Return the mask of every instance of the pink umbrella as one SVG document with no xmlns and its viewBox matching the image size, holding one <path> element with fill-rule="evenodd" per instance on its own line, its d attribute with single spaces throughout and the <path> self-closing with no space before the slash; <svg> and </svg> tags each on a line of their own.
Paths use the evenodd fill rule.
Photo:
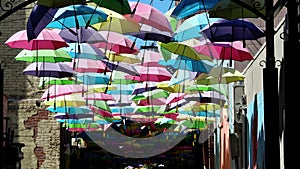
<svg viewBox="0 0 300 169">
<path fill-rule="evenodd" d="M 173 32 L 172 28 L 169 21 L 168 20 L 162 12 L 152 6 L 151 5 L 139 2 L 129 2 L 131 8 L 133 12 L 133 14 L 128 15 L 124 15 L 128 17 L 129 16 L 133 18 L 139 22 L 140 23 L 152 26 L 160 30 L 164 31 Z"/>
<path fill-rule="evenodd" d="M 153 51 L 147 50 L 141 50 L 137 55 L 138 59 L 139 57 L 141 61 L 142 59 L 142 61 L 141 65 L 151 67 L 158 67 L 163 66 L 158 63 L 158 62 L 163 59 L 163 55 L 162 57 L 161 53 Z"/>
<path fill-rule="evenodd" d="M 141 69 L 140 76 L 140 81 L 148 81 L 157 82 L 166 81 L 171 79 L 172 74 L 165 69 L 166 68 L 160 67 L 145 67 Z"/>
<path fill-rule="evenodd" d="M 60 96 L 67 95 L 71 94 L 76 93 L 86 92 L 87 90 L 83 85 L 77 84 L 69 84 L 67 85 L 53 85 L 51 86 L 47 89 L 45 91 L 40 99 L 45 100 L 45 99 L 54 98 Z"/>
<path fill-rule="evenodd" d="M 93 45 L 99 48 L 102 48 L 106 50 L 110 50 L 116 53 L 116 54 L 125 53 L 134 53 L 138 52 L 138 50 L 137 46 L 133 44 L 132 40 L 129 39 L 129 38 L 122 34 L 116 32 L 106 31 L 98 31 L 99 34 L 103 36 L 106 40 L 108 42 L 98 42 Z M 133 45 L 133 49 L 132 47 Z"/>
<path fill-rule="evenodd" d="M 28 41 L 27 32 L 26 30 L 22 30 L 16 33 L 9 38 L 5 43 L 7 45 L 12 48 L 17 48 L 30 50 L 47 49 L 56 49 L 64 47 L 68 47 L 68 45 L 61 36 L 58 35 L 55 31 L 47 29 L 43 29 L 39 35 L 38 34 L 37 38 L 33 39 L 30 41 Z"/>
<path fill-rule="evenodd" d="M 220 42 L 208 43 L 204 45 L 198 45 L 194 47 L 195 50 L 201 54 L 208 55 L 212 54 L 212 55 L 215 59 L 222 60 L 230 60 L 239 61 L 241 62 L 247 60 L 251 60 L 254 58 L 253 57 L 248 50 L 248 49 L 243 47 L 243 43 L 240 41 L 235 41 L 233 42 Z"/>
<path fill-rule="evenodd" d="M 149 99 L 151 98 L 148 99 L 140 100 L 138 103 L 139 106 L 143 106 L 156 105 L 165 105 L 166 103 L 166 98 L 161 98 Z"/>
<path fill-rule="evenodd" d="M 107 117 L 112 118 L 114 117 L 112 113 L 106 110 L 99 108 L 98 108 L 94 106 L 90 106 L 91 111 L 98 114 L 103 117 Z"/>
<path fill-rule="evenodd" d="M 84 98 L 88 100 L 101 100 L 106 101 L 111 100 L 115 100 L 113 96 L 109 94 L 101 93 L 91 93 L 84 96 Z"/>
<path fill-rule="evenodd" d="M 75 72 L 83 73 L 87 72 L 100 73 L 107 72 L 111 71 L 103 62 L 99 60 L 95 60 L 89 59 L 77 58 L 79 59 L 73 59 L 73 61 L 72 62 L 68 62 L 69 66 L 72 66 L 73 64 L 73 68 Z"/>
</svg>

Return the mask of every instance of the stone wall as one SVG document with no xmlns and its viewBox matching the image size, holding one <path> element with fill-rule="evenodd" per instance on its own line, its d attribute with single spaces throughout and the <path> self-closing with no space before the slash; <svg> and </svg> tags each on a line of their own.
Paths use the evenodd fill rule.
<svg viewBox="0 0 300 169">
<path fill-rule="evenodd" d="M 30 64 L 22 61 L 16 61 L 15 56 L 23 49 L 13 49 L 5 45 L 5 41 L 16 32 L 27 29 L 26 28 L 27 19 L 32 9 L 33 5 L 29 5 L 24 9 L 19 10 L 0 22 L 0 29 L 1 33 L 0 38 L 0 53 L 1 51 L 0 60 L 1 66 L 4 70 L 4 93 L 7 97 L 8 101 L 8 107 L 7 116 L 10 117 L 8 126 L 14 130 L 16 134 L 13 142 L 25 143 L 25 147 L 21 148 L 24 153 L 24 159 L 21 161 L 22 169 L 50 168 L 52 169 L 59 168 L 60 162 L 60 128 L 59 123 L 54 120 L 49 113 L 42 108 L 36 106 L 36 100 L 39 99 L 43 91 L 38 89 L 39 78 L 32 76 L 26 76 L 22 74 L 23 70 Z M 14 7 L 24 1 L 17 1 L 11 1 Z M 4 4 L 8 1 L 3 1 L 2 6 L 7 9 Z M 3 15 L 5 11 L 0 10 L 0 15 Z"/>
</svg>

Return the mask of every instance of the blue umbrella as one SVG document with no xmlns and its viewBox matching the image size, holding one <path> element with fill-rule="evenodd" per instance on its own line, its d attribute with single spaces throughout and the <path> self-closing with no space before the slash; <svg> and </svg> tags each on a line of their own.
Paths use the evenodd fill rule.
<svg viewBox="0 0 300 169">
<path fill-rule="evenodd" d="M 52 8 L 45 6 L 37 4 L 35 4 L 33 8 L 27 21 L 27 33 L 28 41 L 29 41 L 36 38 L 39 34 L 52 20 L 54 16 L 58 10 L 58 8 Z"/>
<path fill-rule="evenodd" d="M 98 73 L 86 72 L 88 73 L 77 74 L 78 79 L 80 79 L 83 83 L 84 84 L 90 85 L 99 84 L 108 84 L 110 80 L 110 76 L 108 75 L 106 75 L 102 73 Z"/>
<path fill-rule="evenodd" d="M 66 28 L 65 25 L 69 28 L 74 28 L 85 27 L 89 21 L 91 25 L 92 24 L 95 24 L 99 22 L 103 22 L 107 20 L 108 15 L 102 11 L 98 9 L 95 10 L 93 7 L 85 5 L 71 5 L 66 7 L 60 8 L 59 9 L 54 17 L 55 19 L 47 25 L 47 28 L 56 28 L 61 29 Z M 61 24 L 63 23 L 64 25 Z"/>
<path fill-rule="evenodd" d="M 57 113 L 61 113 L 76 114 L 85 114 L 91 112 L 90 108 L 88 106 L 74 107 L 69 106 L 63 107 L 58 107 L 54 108 L 54 106 L 50 106 L 45 109 L 47 110 L 54 113 L 54 112 Z"/>
<path fill-rule="evenodd" d="M 184 41 L 195 38 L 201 37 L 202 35 L 200 32 L 205 26 L 219 19 L 220 18 L 209 18 L 209 17 L 208 13 L 200 13 L 202 14 L 197 14 L 187 19 L 176 29 L 174 37 L 175 41 Z"/>
<path fill-rule="evenodd" d="M 106 57 L 102 51 L 98 48 L 93 45 L 86 43 L 77 44 L 75 43 L 68 43 L 69 47 L 64 48 L 70 55 L 73 58 L 82 58 L 96 60 L 100 60 Z"/>
<path fill-rule="evenodd" d="M 206 60 L 196 60 L 183 56 L 179 56 L 175 59 L 170 59 L 166 61 L 164 60 L 160 60 L 158 63 L 164 66 L 171 67 L 175 69 L 179 69 L 188 70 L 194 72 L 196 72 L 209 73 L 210 71 L 215 65 L 214 63 Z"/>
<path fill-rule="evenodd" d="M 214 22 L 208 27 L 205 28 L 200 32 L 204 33 L 207 38 L 212 42 L 231 42 L 241 40 L 256 40 L 260 38 L 265 36 L 264 31 L 251 22 L 245 19 L 225 20 L 227 19 L 218 19 L 218 20 Z"/>
<path fill-rule="evenodd" d="M 203 11 L 211 9 L 215 5 L 221 0 L 182 0 L 175 8 L 172 13 L 171 16 L 177 19 L 178 20 L 182 19 L 195 14 L 199 12 L 200 11 L 205 10 Z"/>
</svg>

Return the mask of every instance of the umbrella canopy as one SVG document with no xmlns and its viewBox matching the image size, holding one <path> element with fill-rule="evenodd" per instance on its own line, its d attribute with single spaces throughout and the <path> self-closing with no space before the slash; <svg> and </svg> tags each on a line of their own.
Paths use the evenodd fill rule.
<svg viewBox="0 0 300 169">
<path fill-rule="evenodd" d="M 67 95 L 75 93 L 83 93 L 87 91 L 87 90 L 83 85 L 77 84 L 71 84 L 69 85 L 53 85 L 46 89 L 40 99 L 44 100 L 47 99 L 56 97 L 60 96 Z"/>
<path fill-rule="evenodd" d="M 117 62 L 117 63 L 107 60 L 103 59 L 102 62 L 105 63 L 110 70 L 114 70 L 126 73 L 127 74 L 135 76 L 140 74 L 139 73 L 135 67 L 134 66 L 134 65 L 127 63 Z"/>
<path fill-rule="evenodd" d="M 133 32 L 137 32 L 140 30 L 140 26 L 138 22 L 132 18 L 126 17 L 121 15 L 121 16 L 110 15 L 106 22 L 100 22 L 92 25 L 93 28 L 100 31 L 107 31 L 116 32 L 121 34 L 125 34 Z"/>
<path fill-rule="evenodd" d="M 101 100 L 106 101 L 111 100 L 115 100 L 113 96 L 109 94 L 101 93 L 90 93 L 84 96 L 84 98 L 88 100 Z"/>
<path fill-rule="evenodd" d="M 241 40 L 256 40 L 265 36 L 264 31 L 251 22 L 245 19 L 242 19 L 228 20 L 220 18 L 209 26 L 208 26 L 200 31 L 205 34 L 208 39 L 212 42 L 231 42 Z"/>
<path fill-rule="evenodd" d="M 221 0 L 205 0 L 201 1 L 197 0 L 182 0 L 175 8 L 173 11 L 171 15 L 172 16 L 178 20 L 182 19 L 195 14 L 200 11 L 205 11 L 211 9 L 215 4 Z"/>
<path fill-rule="evenodd" d="M 96 4 L 98 5 L 96 6 L 104 7 L 111 10 L 121 14 L 123 15 L 124 14 L 131 14 L 131 9 L 129 5 L 128 0 L 91 0 Z"/>
<path fill-rule="evenodd" d="M 84 72 L 86 73 L 77 73 L 76 76 L 79 80 L 81 80 L 83 84 L 91 85 L 100 84 L 108 84 L 110 80 L 110 77 L 109 76 L 102 73 Z"/>
<path fill-rule="evenodd" d="M 103 62 L 99 60 L 95 60 L 89 59 L 77 58 L 79 59 L 73 59 L 73 61 L 72 62 L 68 62 L 67 64 L 72 67 L 72 65 L 75 72 L 84 73 L 88 72 L 99 73 L 107 72 L 111 71 L 110 69 L 106 68 L 106 66 Z"/>
<path fill-rule="evenodd" d="M 98 42 L 102 42 L 106 41 L 104 37 L 97 32 L 94 28 L 90 27 L 84 28 L 86 27 L 79 27 L 79 29 L 74 28 L 66 29 L 61 29 L 63 30 L 58 29 L 54 29 L 57 33 L 58 31 L 59 36 L 64 39 L 64 41 L 69 43 L 73 43 L 77 42 L 78 43 L 87 43 L 92 44 Z M 75 34 L 73 33 L 76 32 Z"/>
<path fill-rule="evenodd" d="M 100 42 L 93 44 L 95 46 L 99 48 L 102 48 L 106 50 L 110 50 L 117 54 L 122 53 L 136 53 L 138 50 L 137 46 L 133 44 L 133 43 L 129 38 L 122 34 L 116 32 L 106 31 L 98 31 L 99 34 L 104 37 L 106 41 L 104 42 Z M 131 46 L 134 45 L 133 47 Z"/>
<path fill-rule="evenodd" d="M 146 81 L 159 82 L 169 80 L 171 79 L 172 74 L 165 69 L 167 68 L 159 67 L 145 67 L 141 69 L 140 74 L 140 81 Z"/>
<path fill-rule="evenodd" d="M 36 4 L 35 4 L 31 12 L 27 21 L 27 26 L 26 28 L 27 32 L 27 36 L 29 41 L 36 38 L 40 33 L 52 20 L 54 16 L 58 10 L 58 8 L 52 8 L 47 6 Z"/>
<path fill-rule="evenodd" d="M 15 60 L 21 61 L 32 62 L 68 62 L 72 61 L 72 59 L 70 55 L 64 50 L 61 47 L 60 49 L 54 50 L 49 49 L 33 50 L 27 50 L 25 49 L 18 53 L 16 57 L 15 56 Z"/>
<path fill-rule="evenodd" d="M 72 94 L 60 96 L 52 98 L 48 99 L 50 100 L 45 100 L 44 102 L 46 106 L 63 107 L 70 106 L 75 107 L 86 106 L 86 100 L 83 98 L 81 93 L 74 93 L 76 94 Z"/>
<path fill-rule="evenodd" d="M 68 43 L 69 45 L 69 47 L 63 49 L 68 52 L 72 58 L 81 58 L 85 59 L 100 60 L 106 57 L 104 53 L 98 48 L 93 45 L 86 43 L 82 43 L 78 44 L 74 43 Z"/>
<path fill-rule="evenodd" d="M 86 0 L 63 0 L 65 1 L 57 0 L 38 0 L 37 2 L 38 4 L 53 8 L 58 8 L 65 7 L 70 5 L 79 4 L 85 4 Z"/>
<path fill-rule="evenodd" d="M 56 107 L 55 108 L 52 106 L 50 106 L 45 109 L 47 110 L 54 113 L 60 113 L 75 114 L 86 114 L 91 112 L 90 108 L 87 106 L 74 107 L 70 106 Z"/>
<path fill-rule="evenodd" d="M 205 76 L 202 78 L 197 79 L 195 83 L 198 84 L 206 85 L 215 84 L 228 84 L 233 82 L 240 81 L 244 80 L 245 76 L 240 72 L 238 70 L 234 70 L 234 72 L 228 72 L 221 74 L 218 76 L 215 75 Z"/>
<path fill-rule="evenodd" d="M 243 47 L 243 43 L 240 41 L 236 41 L 232 42 L 220 42 L 208 43 L 204 45 L 199 45 L 194 47 L 194 49 L 200 53 L 205 54 L 207 55 L 212 54 L 213 57 L 218 60 L 230 60 L 239 61 L 241 62 L 247 60 L 253 60 L 253 56 L 251 54 L 248 49 Z"/>
<path fill-rule="evenodd" d="M 174 39 L 177 41 L 185 41 L 194 38 L 198 38 L 202 36 L 202 35 L 200 32 L 205 26 L 219 19 L 220 18 L 210 18 L 208 13 L 206 12 L 204 12 L 200 14 L 197 14 L 183 21 L 182 24 L 179 25 L 174 34 Z"/>
<path fill-rule="evenodd" d="M 245 18 L 256 18 L 260 17 L 256 14 L 255 14 L 249 10 L 234 2 L 229 0 L 220 0 L 214 7 L 210 9 L 208 13 L 209 13 L 211 17 L 215 17 L 227 19 L 232 20 L 232 19 Z M 256 1 L 256 5 L 255 7 L 256 11 L 262 14 L 263 15 L 265 15 L 265 1 L 261 0 L 257 0 L 259 1 Z M 246 4 L 250 7 L 251 6 L 253 6 L 253 2 L 250 0 L 241 0 L 242 3 Z"/>
<path fill-rule="evenodd" d="M 188 57 L 194 60 L 212 60 L 212 58 L 211 57 L 206 55 L 200 54 L 192 47 L 184 44 L 182 43 L 177 42 L 161 43 L 159 42 L 158 44 L 163 48 L 164 48 L 173 53 L 176 54 Z"/>
<path fill-rule="evenodd" d="M 164 58 L 163 57 L 159 52 L 148 50 L 142 49 L 144 50 L 140 50 L 140 52 L 136 55 L 141 61 L 141 65 L 143 66 L 154 67 L 161 66 L 161 65 L 157 63 Z"/>
<path fill-rule="evenodd" d="M 194 72 L 196 72 L 209 73 L 210 71 L 215 65 L 214 63 L 206 60 L 194 60 L 190 58 L 183 56 L 179 56 L 175 59 L 170 59 L 166 61 L 162 60 L 161 59 L 158 63 L 161 65 L 171 67 L 175 69 L 188 70 Z"/>
<path fill-rule="evenodd" d="M 102 11 L 94 8 L 90 6 L 79 4 L 81 5 L 71 5 L 66 7 L 60 8 L 59 9 L 54 17 L 53 21 L 48 24 L 46 28 L 56 28 L 60 29 L 69 28 L 75 28 L 84 27 L 89 23 L 93 24 L 106 21 L 108 15 Z"/>
<path fill-rule="evenodd" d="M 139 22 L 139 23 L 149 25 L 163 31 L 173 32 L 170 24 L 168 20 L 161 11 L 160 11 L 152 6 L 151 5 L 140 2 L 129 2 L 132 12 L 132 14 L 130 14 L 130 17 L 133 18 Z"/>
<path fill-rule="evenodd" d="M 57 34 L 54 30 L 44 29 L 43 29 L 37 37 L 38 38 L 33 39 L 30 41 L 28 41 L 27 32 L 28 31 L 24 30 L 19 31 L 11 36 L 5 43 L 7 45 L 12 48 L 26 49 L 29 50 L 48 49 L 56 49 L 64 47 L 67 47 L 68 45 L 61 36 Z"/>
<path fill-rule="evenodd" d="M 75 84 L 75 80 L 71 77 L 60 78 L 50 77 L 45 77 L 40 79 L 39 88 L 43 88 L 44 86 L 44 85 L 48 84 L 49 85 L 55 85 L 53 84 L 59 85 L 74 84 Z"/>
<path fill-rule="evenodd" d="M 42 77 L 54 77 L 59 78 L 68 77 L 72 77 L 74 72 L 72 68 L 68 65 L 62 62 L 53 63 L 49 62 L 37 62 L 37 64 L 38 72 L 36 69 L 36 64 L 34 63 L 32 63 L 23 70 L 23 75 L 28 75 Z"/>
<path fill-rule="evenodd" d="M 158 41 L 166 43 L 171 41 L 172 37 L 173 37 L 173 33 L 171 33 L 167 31 L 163 31 L 156 28 L 152 26 L 144 24 L 142 24 L 140 30 L 137 32 L 126 33 L 128 34 L 126 35 L 130 35 L 140 39 L 145 40 Z"/>
</svg>

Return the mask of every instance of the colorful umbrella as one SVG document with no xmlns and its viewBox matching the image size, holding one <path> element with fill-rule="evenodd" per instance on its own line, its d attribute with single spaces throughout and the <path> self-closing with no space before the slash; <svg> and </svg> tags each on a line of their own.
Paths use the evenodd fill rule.
<svg viewBox="0 0 300 169">
<path fill-rule="evenodd" d="M 49 77 L 45 77 L 40 79 L 39 88 L 43 88 L 45 84 L 52 85 L 56 84 L 59 85 L 74 84 L 75 84 L 75 80 L 71 77 L 61 78 Z"/>
<path fill-rule="evenodd" d="M 47 110 L 54 113 L 60 113 L 75 114 L 85 114 L 91 112 L 90 108 L 87 106 L 74 107 L 70 106 L 56 107 L 55 110 L 53 106 L 50 106 L 45 109 Z"/>
<path fill-rule="evenodd" d="M 47 28 L 56 28 L 60 29 L 69 28 L 73 28 L 86 27 L 87 23 L 93 24 L 106 21 L 108 15 L 102 11 L 86 5 L 71 5 L 66 7 L 60 8 L 59 9 L 54 17 L 55 19 L 47 25 Z"/>
<path fill-rule="evenodd" d="M 74 43 L 69 43 L 69 47 L 63 49 L 68 52 L 72 58 L 80 58 L 87 59 L 100 60 L 106 57 L 104 53 L 98 48 L 93 45 L 86 43 L 82 43 L 78 44 Z"/>
<path fill-rule="evenodd" d="M 44 29 L 43 29 L 37 37 L 36 39 L 32 39 L 31 41 L 28 41 L 27 32 L 28 31 L 24 30 L 19 31 L 11 36 L 5 43 L 7 45 L 12 48 L 26 49 L 29 50 L 48 49 L 56 49 L 64 47 L 67 47 L 68 45 L 61 36 L 58 35 L 54 30 Z"/>
<path fill-rule="evenodd" d="M 138 22 L 132 18 L 127 17 L 127 18 L 121 15 L 122 16 L 117 16 L 113 15 L 108 18 L 106 22 L 100 22 L 92 25 L 93 28 L 100 31 L 107 31 L 116 32 L 122 34 L 126 34 L 132 32 L 137 32 L 140 30 L 140 26 Z"/>
<path fill-rule="evenodd" d="M 59 78 L 68 77 L 72 77 L 74 72 L 72 68 L 68 65 L 66 63 L 60 62 L 55 63 L 47 62 L 37 62 L 37 65 L 38 71 L 37 71 L 35 63 L 32 63 L 23 70 L 23 75 L 28 75 L 42 77 L 55 77 Z"/>
<path fill-rule="evenodd" d="M 142 66 L 151 67 L 157 67 L 162 65 L 158 64 L 158 62 L 163 59 L 163 56 L 161 54 L 161 53 L 154 51 L 143 49 L 144 50 L 139 50 L 141 51 L 137 54 L 135 55 L 141 60 L 141 64 Z"/>
<path fill-rule="evenodd" d="M 53 8 L 59 8 L 71 5 L 80 4 L 85 4 L 86 1 L 84 0 L 63 0 L 65 1 L 57 0 L 38 0 L 37 2 L 38 4 Z"/>
<path fill-rule="evenodd" d="M 48 99 L 50 100 L 45 100 L 44 102 L 46 106 L 63 107 L 70 106 L 75 107 L 86 106 L 86 100 L 83 98 L 81 93 L 74 93 L 76 94 L 72 94 L 60 96 L 52 98 Z"/>
<path fill-rule="evenodd" d="M 245 19 L 242 19 L 228 20 L 220 18 L 209 26 L 208 26 L 200 31 L 204 33 L 207 38 L 212 42 L 231 42 L 241 40 L 256 40 L 265 36 L 264 31 L 251 22 Z"/>
<path fill-rule="evenodd" d="M 194 60 L 210 60 L 211 62 L 212 58 L 211 57 L 206 55 L 200 54 L 192 47 L 184 44 L 182 43 L 176 42 L 162 43 L 158 42 L 159 45 L 163 48 L 167 49 L 168 51 L 173 53 L 176 54 L 188 57 Z"/>
<path fill-rule="evenodd" d="M 89 59 L 77 58 L 79 59 L 73 59 L 73 61 L 71 62 L 66 63 L 71 67 L 73 66 L 73 68 L 75 72 L 84 73 L 88 72 L 99 73 L 107 72 L 111 71 L 110 69 L 106 68 L 106 66 L 103 62 L 99 60 L 95 60 Z"/>
<path fill-rule="evenodd" d="M 135 67 L 134 65 L 126 63 L 118 62 L 117 63 L 113 62 L 112 62 L 108 60 L 103 59 L 102 62 L 105 63 L 110 70 L 115 70 L 123 72 L 134 76 L 139 75 L 139 73 Z"/>
<path fill-rule="evenodd" d="M 102 73 L 84 72 L 86 73 L 77 73 L 76 76 L 81 82 L 82 80 L 82 83 L 87 85 L 104 84 L 108 84 L 110 80 L 110 76 L 108 75 L 106 75 Z"/>
<path fill-rule="evenodd" d="M 86 27 L 88 28 L 83 27 L 79 27 L 79 29 L 74 28 L 66 29 L 61 29 L 63 30 L 58 29 L 54 29 L 57 33 L 58 31 L 59 36 L 64 39 L 65 42 L 72 43 L 76 43 L 74 42 L 81 43 L 87 43 L 92 44 L 98 42 L 102 42 L 106 41 L 104 37 L 99 34 L 96 30 L 91 27 Z M 72 33 L 75 32 L 76 32 L 76 34 Z M 70 31 L 71 30 L 73 31 Z"/>
<path fill-rule="evenodd" d="M 46 89 L 40 99 L 45 100 L 45 99 L 54 98 L 60 96 L 67 95 L 75 93 L 82 93 L 87 92 L 87 90 L 83 85 L 77 84 L 71 84 L 69 85 L 53 85 Z"/>
<path fill-rule="evenodd" d="M 168 20 L 161 11 L 160 11 L 154 7 L 149 4 L 147 4 L 139 2 L 129 2 L 131 10 L 132 10 L 132 14 L 130 14 L 130 17 L 133 18 L 139 22 L 139 23 L 149 25 L 163 31 L 173 32 L 170 24 Z"/>
<path fill-rule="evenodd" d="M 53 117 L 57 119 L 78 119 L 93 118 L 94 116 L 94 114 L 93 113 L 79 114 L 74 114 L 60 113 L 56 113 Z"/>
<path fill-rule="evenodd" d="M 99 48 L 103 48 L 103 49 L 112 51 L 117 54 L 122 53 L 135 53 L 139 50 L 138 49 L 129 38 L 122 34 L 116 32 L 106 31 L 98 31 L 99 34 L 104 37 L 106 41 L 104 42 L 100 42 L 93 44 L 95 46 Z M 133 47 L 131 46 L 134 45 Z"/>
<path fill-rule="evenodd" d="M 54 50 L 47 49 L 35 50 L 27 50 L 25 49 L 18 53 L 16 57 L 15 56 L 15 60 L 21 61 L 32 62 L 71 62 L 72 60 L 71 56 L 64 50 L 61 47 L 60 49 Z M 37 56 L 38 54 L 38 58 Z"/>
<path fill-rule="evenodd" d="M 37 37 L 40 33 L 52 20 L 54 16 L 58 10 L 58 8 L 53 8 L 38 4 L 35 4 L 31 12 L 27 21 L 27 26 L 26 26 L 28 41 L 30 41 L 33 39 L 37 38 Z"/>
<path fill-rule="evenodd" d="M 152 26 L 144 24 L 142 24 L 140 30 L 137 32 L 126 33 L 126 35 L 130 35 L 140 39 L 145 40 L 158 41 L 166 43 L 171 41 L 172 37 L 173 37 L 173 33 L 171 33 L 167 31 L 163 31 L 156 28 Z"/>
<path fill-rule="evenodd" d="M 115 100 L 113 96 L 109 94 L 101 93 L 91 93 L 84 96 L 84 98 L 88 100 L 101 100 L 106 101 L 111 100 Z"/>
<path fill-rule="evenodd" d="M 241 62 L 247 60 L 253 60 L 253 56 L 251 54 L 248 49 L 243 47 L 243 43 L 240 41 L 236 41 L 232 42 L 219 42 L 209 43 L 209 42 L 205 45 L 199 45 L 194 47 L 194 49 L 200 53 L 208 55 L 211 54 L 215 59 L 220 60 L 230 60 L 239 61 Z"/>
<path fill-rule="evenodd" d="M 97 4 L 97 6 L 104 7 L 108 9 L 112 10 L 123 15 L 124 14 L 131 14 L 131 9 L 127 0 L 91 0 Z"/>
<path fill-rule="evenodd" d="M 235 72 L 228 72 L 221 74 L 218 76 L 214 75 L 210 76 L 205 76 L 207 77 L 201 78 L 196 80 L 196 84 L 210 85 L 211 84 L 227 84 L 238 81 L 243 81 L 245 77 L 242 73 L 237 70 L 233 71 Z"/>
<path fill-rule="evenodd" d="M 200 32 L 205 26 L 219 19 L 217 18 L 210 18 L 207 12 L 204 12 L 200 14 L 197 14 L 183 21 L 182 24 L 179 25 L 174 34 L 174 40 L 177 41 L 185 41 L 194 38 L 198 38 L 202 36 L 202 35 Z"/>
<path fill-rule="evenodd" d="M 158 63 L 161 65 L 171 67 L 175 69 L 188 70 L 193 72 L 197 72 L 208 73 L 215 65 L 214 63 L 206 60 L 194 60 L 190 58 L 183 56 L 179 56 L 175 59 L 170 59 L 166 61 L 162 60 L 161 59 Z"/>
<path fill-rule="evenodd" d="M 140 81 L 148 81 L 157 82 L 166 81 L 171 79 L 172 74 L 165 69 L 167 68 L 159 67 L 145 67 L 141 69 L 140 74 Z"/>
<path fill-rule="evenodd" d="M 241 18 L 256 18 L 261 17 L 256 14 L 255 14 L 246 8 L 232 1 L 228 0 L 220 0 L 215 6 L 208 11 L 211 17 L 215 17 L 227 19 L 229 20 Z M 265 1 L 261 0 L 257 0 L 255 4 L 255 11 L 261 13 L 261 15 L 265 15 Z M 254 6 L 253 5 L 253 2 L 250 0 L 241 0 L 241 2 L 246 4 L 250 7 Z"/>
<path fill-rule="evenodd" d="M 205 11 L 211 9 L 215 4 L 221 0 L 201 0 L 203 1 L 195 0 L 182 0 L 175 8 L 172 13 L 171 16 L 177 19 L 178 20 L 183 19 L 187 17 L 195 14 L 199 12 L 200 11 Z"/>
</svg>

